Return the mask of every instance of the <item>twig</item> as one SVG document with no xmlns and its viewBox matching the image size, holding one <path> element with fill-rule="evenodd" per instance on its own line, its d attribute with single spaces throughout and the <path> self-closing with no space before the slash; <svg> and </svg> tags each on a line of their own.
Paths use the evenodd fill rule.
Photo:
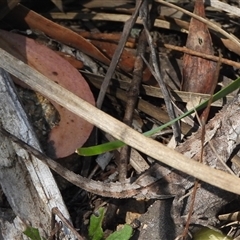
<svg viewBox="0 0 240 240">
<path fill-rule="evenodd" d="M 231 35 L 221 28 L 219 27 L 215 24 L 210 21 L 199 16 L 184 9 L 168 2 L 161 0 L 154 0 L 157 2 L 172 8 L 174 8 L 192 17 L 197 19 L 202 22 L 206 24 L 210 27 L 216 31 L 220 33 L 227 38 L 234 42 L 240 47 L 240 40 L 236 37 L 232 35 Z"/>
<path fill-rule="evenodd" d="M 142 79 L 143 66 L 143 62 L 140 56 L 138 55 L 144 54 L 146 50 L 146 40 L 145 33 L 146 32 L 142 31 L 139 39 L 138 50 L 134 66 L 133 77 L 128 90 L 127 93 L 127 100 L 125 112 L 124 116 L 123 121 L 126 125 L 131 126 L 133 118 L 133 113 L 136 106 L 139 93 L 139 90 Z M 129 150 L 130 152 L 129 146 L 125 145 L 120 151 L 119 162 L 118 171 L 119 169 L 119 180 L 120 182 L 124 182 L 127 176 L 127 168 L 129 157 Z M 142 8 L 148 8 L 147 0 L 144 0 L 142 5 L 140 9 L 140 13 L 142 10 Z"/>
<path fill-rule="evenodd" d="M 198 98 L 202 100 L 207 100 L 211 97 L 210 96 L 209 94 L 204 94 L 189 92 L 184 92 L 176 90 L 170 90 L 171 94 L 173 98 L 173 100 L 180 102 L 184 102 L 185 103 L 190 101 L 194 98 Z M 113 95 L 115 91 L 118 91 L 118 88 L 126 90 L 129 88 L 129 81 L 127 80 L 112 79 L 112 81 L 109 87 L 109 93 Z M 160 91 L 159 87 L 155 87 L 146 85 L 143 84 L 140 90 L 143 95 L 155 97 L 159 98 L 163 98 L 162 92 Z M 98 88 L 100 88 L 103 78 L 102 76 L 97 75 L 86 72 L 81 71 L 84 76 L 95 86 Z M 230 101 L 235 97 L 232 95 L 228 95 L 223 99 L 221 99 L 216 101 L 212 103 L 212 106 L 222 107 L 225 103 Z M 151 66 L 145 60 L 145 62 L 147 66 Z M 162 120 L 163 123 L 166 120 Z"/>
<path fill-rule="evenodd" d="M 71 171 L 61 165 L 30 145 L 29 145 L 6 130 L 0 126 L 0 131 L 3 135 L 8 137 L 10 140 L 14 142 L 20 147 L 40 160 L 50 168 L 57 173 L 62 177 L 71 183 L 88 192 L 105 197 L 116 198 L 142 198 L 144 197 L 151 198 L 166 199 L 174 197 L 172 194 L 160 194 L 152 193 L 146 189 L 152 186 L 153 183 L 162 178 L 162 175 L 149 181 L 149 179 L 144 184 L 143 178 L 145 177 L 141 177 L 142 184 L 138 182 L 128 183 L 123 184 L 118 182 L 112 182 L 108 183 L 97 181 L 87 178 L 82 177 L 82 176 Z"/>
<path fill-rule="evenodd" d="M 140 90 L 141 81 L 142 81 L 144 63 L 140 55 L 144 55 L 146 51 L 147 43 L 146 34 L 145 36 L 145 31 L 142 31 L 140 35 L 137 51 L 137 54 L 134 66 L 133 77 L 133 78 L 130 84 L 129 89 L 127 92 L 127 101 L 125 113 L 123 121 L 126 125 L 131 126 L 133 118 L 133 113 L 137 103 Z M 127 174 L 127 168 L 129 156 L 129 146 L 125 146 L 121 149 L 120 153 L 119 164 L 118 170 L 119 168 L 119 181 L 121 182 L 125 181 Z M 147 21 L 149 22 L 149 27 L 151 27 L 150 21 L 148 21 L 149 16 L 148 9 L 149 4 L 149 0 L 144 0 L 144 1 L 139 11 L 140 11 L 139 15 L 143 14 L 143 11 L 145 15 L 146 14 Z"/>
<path fill-rule="evenodd" d="M 219 61 L 224 64 L 238 68 L 240 68 L 240 63 L 224 58 L 219 59 L 219 57 L 212 55 L 202 53 L 189 49 L 185 47 L 176 46 L 168 44 L 164 44 L 163 46 L 169 49 L 185 53 L 196 56 L 200 57 L 217 62 Z"/>
<path fill-rule="evenodd" d="M 122 36 L 116 49 L 116 50 L 113 55 L 112 60 L 109 67 L 101 87 L 97 101 L 96 105 L 100 110 L 109 84 L 116 67 L 120 58 L 122 52 L 124 48 L 128 38 L 130 32 L 138 16 L 138 13 L 143 1 L 144 0 L 140 0 L 137 4 L 134 12 L 132 16 L 125 23 L 123 31 Z"/>
<path fill-rule="evenodd" d="M 216 71 L 212 80 L 212 88 L 210 92 L 211 96 L 207 106 L 203 113 L 202 112 L 201 118 L 199 123 L 201 126 L 201 143 L 200 158 L 199 162 L 202 163 L 203 163 L 204 149 L 205 138 L 206 130 L 206 124 L 210 111 L 212 99 L 215 87 L 218 81 L 220 71 L 221 61 L 221 55 L 219 56 L 219 60 L 217 63 Z M 183 238 L 186 238 L 190 224 L 191 217 L 193 213 L 194 206 L 197 190 L 200 185 L 200 181 L 197 179 L 196 178 L 194 185 L 192 194 L 191 198 L 191 202 L 185 227 L 182 236 L 183 234 Z"/>
<path fill-rule="evenodd" d="M 55 207 L 52 209 L 52 213 L 58 216 L 61 220 L 74 234 L 77 238 L 79 240 L 84 240 L 75 229 L 72 225 L 63 215 L 59 210 L 57 207 Z"/>
<path fill-rule="evenodd" d="M 162 91 L 164 100 L 165 102 L 168 113 L 171 120 L 176 118 L 176 114 L 175 114 L 173 106 L 171 101 L 171 97 L 169 92 L 162 78 L 161 73 L 159 67 L 156 51 L 154 45 L 153 40 L 151 36 L 145 21 L 143 19 L 143 23 L 147 38 L 150 48 L 152 60 L 152 62 L 154 70 L 152 73 L 157 81 Z M 177 122 L 172 125 L 172 127 L 174 136 L 176 141 L 179 142 L 181 138 L 181 134 L 179 124 L 178 122 Z M 155 75 L 154 73 L 155 71 Z"/>
<path fill-rule="evenodd" d="M 125 24 L 124 27 L 123 32 L 118 45 L 115 52 L 114 53 L 111 62 L 104 79 L 101 86 L 99 94 L 97 99 L 96 106 L 100 109 L 101 109 L 104 98 L 105 97 L 108 86 L 116 68 L 123 50 L 127 41 L 130 32 L 138 16 L 138 13 L 143 1 L 144 0 L 139 0 L 136 5 L 135 10 L 133 14 Z M 125 180 L 126 174 L 126 160 L 122 161 L 120 159 L 119 170 L 119 178 L 123 181 Z"/>
</svg>

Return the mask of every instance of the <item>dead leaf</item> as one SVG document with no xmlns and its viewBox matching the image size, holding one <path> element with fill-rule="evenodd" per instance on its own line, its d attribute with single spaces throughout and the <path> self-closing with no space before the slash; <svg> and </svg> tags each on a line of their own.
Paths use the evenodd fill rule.
<svg viewBox="0 0 240 240">
<path fill-rule="evenodd" d="M 77 69 L 83 69 L 84 67 L 84 65 L 82 61 L 78 60 L 71 56 L 62 52 L 56 51 L 56 53 L 70 63 L 71 65 Z"/>
<path fill-rule="evenodd" d="M 135 58 L 134 54 L 132 50 L 133 49 L 124 49 L 122 53 L 121 57 L 118 64 L 120 68 L 124 71 L 128 73 L 132 73 L 134 68 Z M 117 47 L 117 44 L 102 41 L 94 40 L 90 40 L 90 42 L 103 52 L 107 57 L 111 59 Z M 147 67 L 146 67 L 143 72 L 143 82 L 149 84 L 155 84 L 156 82 L 153 78 L 151 73 Z"/>
<path fill-rule="evenodd" d="M 226 48 L 229 48 L 227 49 L 239 55 L 240 57 L 240 50 L 238 45 L 234 42 L 229 39 L 227 39 L 223 37 L 220 38 L 220 39 Z"/>
<path fill-rule="evenodd" d="M 120 40 L 122 33 L 109 33 L 95 32 L 81 31 L 76 30 L 77 33 L 83 37 L 89 39 L 94 40 L 98 40 L 115 43 L 118 43 Z M 135 48 L 136 46 L 136 42 L 137 42 L 136 38 L 128 37 L 128 39 L 125 45 L 127 47 L 131 48 Z"/>
<path fill-rule="evenodd" d="M 90 89 L 84 78 L 82 76 L 74 67 L 51 50 L 29 38 L 16 34 L 0 30 L 0 47 L 7 51 L 24 62 L 30 65 L 50 79 L 92 104 L 95 104 L 94 98 Z M 51 157 L 60 158 L 67 156 L 73 153 L 77 147 L 79 147 L 83 145 L 91 133 L 93 126 L 89 123 L 52 101 L 51 102 L 58 111 L 61 119 L 59 125 L 51 130 L 49 138 L 49 144 L 48 153 Z"/>
<path fill-rule="evenodd" d="M 183 61 L 183 79 L 182 90 L 184 91 L 202 93 L 210 93 L 215 90 L 216 84 L 214 81 L 214 77 L 216 69 L 217 64 L 215 62 L 195 56 L 184 54 Z M 189 28 L 189 32 L 187 41 L 186 46 L 188 48 L 202 53 L 214 55 L 214 51 L 212 46 L 212 42 L 210 34 L 208 28 L 205 24 L 194 18 L 192 18 L 190 24 Z M 195 4 L 194 13 L 199 16 L 205 17 L 205 12 L 204 5 L 202 0 L 196 0 Z"/>
<path fill-rule="evenodd" d="M 62 43 L 73 47 L 109 66 L 110 60 L 105 57 L 99 50 L 85 39 L 76 33 L 69 29 L 53 22 L 31 10 L 30 10 L 20 4 L 12 10 L 4 19 L 10 22 L 15 26 L 19 26 L 17 27 L 21 28 L 24 26 L 32 29 L 36 29 L 41 31 L 50 37 L 57 40 Z"/>
</svg>

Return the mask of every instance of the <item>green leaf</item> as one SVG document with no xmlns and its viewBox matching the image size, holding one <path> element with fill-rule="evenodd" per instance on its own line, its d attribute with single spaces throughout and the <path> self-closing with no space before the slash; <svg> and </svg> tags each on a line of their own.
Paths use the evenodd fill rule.
<svg viewBox="0 0 240 240">
<path fill-rule="evenodd" d="M 42 238 L 40 236 L 39 230 L 36 228 L 34 228 L 29 226 L 23 233 L 28 237 L 33 240 L 42 240 Z"/>
<path fill-rule="evenodd" d="M 202 229 L 197 232 L 193 235 L 193 240 L 232 240 L 234 239 L 223 234 L 219 231 L 217 231 L 206 227 Z"/>
<path fill-rule="evenodd" d="M 131 226 L 127 224 L 125 224 L 122 229 L 119 230 L 115 232 L 108 236 L 106 240 L 129 240 L 131 238 L 133 230 Z"/>
<path fill-rule="evenodd" d="M 91 240 L 99 240 L 103 239 L 102 221 L 103 221 L 104 216 L 105 212 L 104 208 L 99 208 L 98 212 L 98 216 L 92 215 L 91 214 L 90 220 L 90 224 L 88 232 L 89 236 Z"/>
<path fill-rule="evenodd" d="M 204 108 L 208 105 L 209 100 L 213 102 L 225 97 L 230 93 L 236 90 L 240 87 L 240 78 L 238 78 L 227 86 L 215 94 L 214 94 L 212 98 L 201 103 L 199 105 L 185 113 L 176 118 L 161 126 L 144 133 L 145 136 L 149 137 L 152 135 L 161 131 L 165 128 L 180 120 L 185 117 L 190 115 L 196 111 L 198 111 Z M 79 148 L 75 151 L 80 155 L 85 156 L 92 156 L 101 154 L 110 151 L 114 150 L 125 145 L 126 144 L 119 140 L 111 142 L 110 142 L 95 146 L 83 148 Z"/>
</svg>

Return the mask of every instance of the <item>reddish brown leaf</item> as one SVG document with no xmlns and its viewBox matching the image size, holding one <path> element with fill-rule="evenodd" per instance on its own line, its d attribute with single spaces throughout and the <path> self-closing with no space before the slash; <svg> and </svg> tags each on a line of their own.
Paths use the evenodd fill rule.
<svg viewBox="0 0 240 240">
<path fill-rule="evenodd" d="M 51 50 L 45 46 L 37 43 L 33 40 L 20 35 L 0 30 L 0 47 L 3 48 L 10 53 L 24 62 L 30 65 L 50 79 L 92 104 L 95 102 L 91 91 L 90 90 L 88 85 L 82 76 L 71 64 L 67 62 Z M 50 146 L 49 144 L 48 152 L 52 157 L 61 158 L 69 155 L 74 152 L 76 148 L 82 146 L 89 136 L 92 130 L 92 125 L 54 102 L 52 101 L 52 103 L 58 111 L 61 119 L 59 125 L 51 130 L 49 140 Z"/>
<path fill-rule="evenodd" d="M 65 44 L 73 47 L 92 57 L 105 64 L 108 65 L 110 64 L 110 60 L 106 56 L 111 57 L 115 51 L 116 45 L 111 47 L 109 50 L 109 54 L 105 56 L 102 52 L 98 50 L 95 46 L 78 34 L 67 28 L 53 22 L 31 10 L 28 9 L 20 4 L 12 10 L 12 11 L 4 18 L 16 26 L 20 27 L 28 27 L 33 29 L 37 29 L 43 32 L 47 35 Z M 127 51 L 121 59 L 124 59 L 124 63 L 119 63 L 120 68 L 124 71 L 130 73 L 133 69 L 134 59 Z M 151 85 L 152 80 L 150 71 L 146 68 L 144 72 L 144 81 Z M 127 58 L 130 58 L 131 66 L 128 67 Z M 148 80 L 151 79 L 151 81 Z"/>
<path fill-rule="evenodd" d="M 81 31 L 80 30 L 75 32 L 79 33 L 78 34 L 85 38 L 93 40 L 98 40 L 115 43 L 118 43 L 121 37 L 122 33 L 104 33 Z M 131 37 L 129 37 L 125 45 L 127 47 L 132 48 L 136 47 L 136 39 Z"/>
<path fill-rule="evenodd" d="M 16 26 L 23 27 L 23 25 L 33 29 L 37 29 L 43 32 L 47 35 L 65 44 L 73 47 L 78 49 L 84 53 L 102 62 L 107 65 L 110 63 L 110 60 L 105 57 L 100 51 L 85 39 L 76 33 L 69 29 L 53 22 L 31 10 L 28 9 L 20 4 L 12 10 L 6 17 L 8 21 L 13 23 L 15 27 Z"/>
<path fill-rule="evenodd" d="M 132 73 L 134 67 L 135 57 L 133 54 L 133 51 L 125 49 L 124 49 L 121 56 L 119 63 L 119 67 L 124 71 L 128 73 Z M 117 44 L 106 42 L 102 41 L 92 40 L 91 41 L 97 48 L 101 49 L 101 51 L 105 53 L 107 57 L 111 59 L 116 49 L 117 45 Z M 156 83 L 152 76 L 152 75 L 148 68 L 147 67 L 144 69 L 143 76 L 143 82 L 149 84 L 154 84 Z"/>
<path fill-rule="evenodd" d="M 78 60 L 71 56 L 61 52 L 57 51 L 55 52 L 67 61 L 73 66 L 78 69 L 83 69 L 84 67 L 84 65 L 82 61 Z"/>
<path fill-rule="evenodd" d="M 216 63 L 199 57 L 193 56 L 184 53 L 183 62 L 183 81 L 182 90 L 190 92 L 207 93 L 212 93 L 216 87 L 216 83 L 214 81 L 214 76 L 216 69 Z M 186 45 L 187 48 L 203 53 L 208 54 L 214 54 L 214 51 L 212 45 L 211 37 L 208 29 L 206 25 L 198 20 L 192 17 L 190 24 L 188 37 Z M 202 0 L 196 0 L 195 5 L 194 12 L 197 16 L 205 17 L 205 11 L 204 6 Z"/>
</svg>

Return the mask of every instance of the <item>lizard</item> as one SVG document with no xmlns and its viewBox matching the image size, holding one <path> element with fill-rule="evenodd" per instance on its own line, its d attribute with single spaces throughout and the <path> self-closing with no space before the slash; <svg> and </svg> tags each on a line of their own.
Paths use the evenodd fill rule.
<svg viewBox="0 0 240 240">
<path fill-rule="evenodd" d="M 161 184 L 164 185 L 169 185 L 178 186 L 182 184 L 187 187 L 192 180 L 190 182 L 190 177 L 183 176 L 175 171 L 161 164 L 155 164 L 148 170 L 137 178 L 134 182 L 130 180 L 123 184 L 118 182 L 112 183 L 104 183 L 87 179 L 68 170 L 42 153 L 12 135 L 1 127 L 0 130 L 3 134 L 8 135 L 11 139 L 19 144 L 30 153 L 36 156 L 43 161 L 52 169 L 62 176 L 76 185 L 88 191 L 105 197 L 124 198 L 128 198 L 133 197 L 138 198 L 142 197 L 149 198 L 170 198 L 177 194 L 173 190 L 166 194 L 168 191 L 165 186 L 161 189 L 159 189 L 160 195 L 156 192 L 156 186 Z M 231 132 L 231 142 L 227 141 L 231 146 L 224 146 L 222 150 L 224 150 L 231 147 L 226 155 L 226 159 L 230 156 L 237 143 L 231 144 L 229 143 L 236 141 L 240 129 L 238 129 L 236 117 L 238 113 L 237 105 L 239 101 L 237 97 L 232 103 L 225 106 L 221 112 L 217 114 L 215 118 L 209 122 L 209 123 L 206 127 L 207 136 L 205 144 L 208 147 L 210 140 L 216 142 L 221 141 L 226 136 L 221 134 L 223 130 L 227 132 Z M 191 136 L 188 140 L 175 149 L 178 151 L 189 157 L 189 158 L 198 157 L 200 149 L 201 140 L 200 139 L 201 132 L 199 131 Z M 211 156 L 206 156 L 209 162 L 208 165 L 209 165 L 215 168 L 218 162 L 217 158 L 211 151 L 207 151 L 205 147 L 205 153 Z M 174 174 L 181 175 L 180 179 L 174 183 L 168 178 L 178 179 Z M 230 124 L 228 119 L 232 119 L 232 124 Z M 155 193 L 152 192 L 151 187 L 154 189 Z M 230 107 L 232 111 L 228 111 Z M 160 193 L 164 191 L 164 194 Z"/>
<path fill-rule="evenodd" d="M 107 197 L 119 198 L 144 197 L 144 198 L 173 199 L 173 203 L 177 210 L 170 216 L 174 221 L 174 226 L 178 226 L 177 219 L 187 214 L 190 202 L 189 197 L 184 198 L 184 205 L 178 204 L 179 200 L 193 187 L 194 179 L 184 174 L 160 164 L 155 164 L 135 181 L 130 181 L 123 184 L 119 183 L 104 183 L 84 178 L 66 169 L 40 152 L 6 132 L 3 128 L 0 128 L 2 133 L 6 135 L 26 149 L 29 153 L 34 155 L 47 164 L 49 167 L 74 184 L 90 192 Z M 206 138 L 204 154 L 204 158 L 210 167 L 226 170 L 219 161 L 216 154 L 212 152 L 211 145 L 215 146 L 218 151 L 218 155 L 224 158 L 224 162 L 228 160 L 238 143 L 238 136 L 240 132 L 240 128 L 238 121 L 240 112 L 239 111 L 240 96 L 237 96 L 233 101 L 225 106 L 206 126 Z M 198 189 L 194 211 L 194 219 L 202 220 L 198 217 L 202 215 L 209 220 L 208 223 L 213 225 L 217 220 L 215 216 L 221 207 L 236 196 L 202 182 L 201 188 Z M 176 150 L 191 158 L 198 159 L 201 145 L 201 131 L 199 131 L 190 137 L 186 142 L 179 146 Z M 209 211 L 209 204 L 212 206 L 211 211 Z M 208 204 L 203 200 L 207 198 Z M 167 201 L 165 200 L 162 202 L 168 202 L 172 200 Z"/>
</svg>

